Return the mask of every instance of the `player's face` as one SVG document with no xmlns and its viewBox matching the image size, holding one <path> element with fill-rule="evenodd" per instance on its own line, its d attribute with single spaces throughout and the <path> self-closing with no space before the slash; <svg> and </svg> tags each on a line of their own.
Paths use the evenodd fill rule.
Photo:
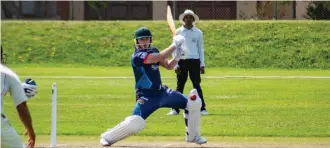
<svg viewBox="0 0 330 148">
<path fill-rule="evenodd" d="M 194 21 L 194 17 L 191 15 L 187 15 L 183 18 L 183 22 L 184 21 L 186 25 L 192 25 L 193 21 Z"/>
<path fill-rule="evenodd" d="M 144 37 L 146 38 L 142 38 L 138 39 L 138 43 L 140 48 L 145 49 L 149 47 L 150 43 L 150 38 L 148 37 Z"/>
</svg>

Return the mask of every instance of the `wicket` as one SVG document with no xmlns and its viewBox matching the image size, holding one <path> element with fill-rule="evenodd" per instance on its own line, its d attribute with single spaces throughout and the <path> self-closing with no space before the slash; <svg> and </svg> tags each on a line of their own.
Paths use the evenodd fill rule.
<svg viewBox="0 0 330 148">
<path fill-rule="evenodd" d="M 53 83 L 52 88 L 52 118 L 51 122 L 52 120 L 51 135 L 51 147 L 56 147 L 56 124 L 57 114 L 56 116 L 57 112 L 57 88 L 56 83 Z"/>
</svg>

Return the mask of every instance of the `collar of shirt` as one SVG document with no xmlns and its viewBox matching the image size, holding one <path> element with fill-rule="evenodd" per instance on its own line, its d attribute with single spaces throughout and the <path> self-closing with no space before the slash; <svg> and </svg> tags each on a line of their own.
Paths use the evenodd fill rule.
<svg viewBox="0 0 330 148">
<path fill-rule="evenodd" d="M 182 27 L 182 31 L 185 31 L 183 32 L 188 31 L 196 31 L 196 28 L 194 26 L 190 29 L 188 29 L 183 26 Z"/>
</svg>

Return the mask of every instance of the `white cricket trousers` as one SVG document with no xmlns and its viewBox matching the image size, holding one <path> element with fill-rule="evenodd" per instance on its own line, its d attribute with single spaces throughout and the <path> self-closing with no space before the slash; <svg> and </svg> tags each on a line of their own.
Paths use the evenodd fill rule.
<svg viewBox="0 0 330 148">
<path fill-rule="evenodd" d="M 6 118 L 1 117 L 1 148 L 23 148 L 25 147 L 23 143 L 21 138 L 16 131 L 10 124 L 9 120 Z"/>
</svg>

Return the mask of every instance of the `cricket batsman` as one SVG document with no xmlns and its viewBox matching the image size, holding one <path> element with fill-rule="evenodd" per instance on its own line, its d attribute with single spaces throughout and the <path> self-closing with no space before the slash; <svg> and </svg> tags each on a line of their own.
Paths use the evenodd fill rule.
<svg viewBox="0 0 330 148">
<path fill-rule="evenodd" d="M 103 146 L 109 146 L 129 136 L 139 132 L 145 128 L 146 124 L 146 119 L 155 111 L 160 108 L 166 107 L 167 108 L 179 108 L 185 110 L 184 115 L 186 127 L 186 141 L 198 144 L 203 144 L 207 142 L 206 138 L 201 137 L 200 130 L 200 110 L 202 103 L 196 89 L 191 90 L 189 98 L 177 91 L 175 91 L 162 84 L 161 77 L 159 69 L 159 65 L 171 71 L 175 66 L 184 52 L 180 46 L 186 41 L 181 35 L 173 36 L 173 43 L 167 48 L 160 52 L 151 46 L 152 42 L 152 33 L 147 27 L 141 27 L 136 30 L 135 35 L 135 39 L 136 45 L 135 50 L 131 58 L 131 62 L 135 78 L 136 102 L 132 115 L 125 118 L 125 120 L 107 131 L 101 134 L 100 144 Z M 176 56 L 171 59 L 167 59 L 174 52 Z"/>
</svg>

